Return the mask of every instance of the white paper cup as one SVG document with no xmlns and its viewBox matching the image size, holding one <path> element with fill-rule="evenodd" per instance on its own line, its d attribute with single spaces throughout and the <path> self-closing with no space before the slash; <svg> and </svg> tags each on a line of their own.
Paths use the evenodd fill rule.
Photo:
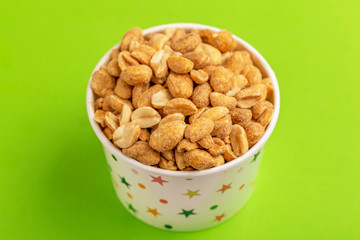
<svg viewBox="0 0 360 240">
<path fill-rule="evenodd" d="M 233 37 L 247 50 L 251 53 L 253 59 L 264 75 L 271 79 L 274 90 L 274 112 L 273 117 L 264 135 L 258 143 L 242 156 L 226 164 L 208 170 L 187 172 L 166 170 L 145 165 L 126 156 L 107 139 L 94 119 L 94 95 L 90 86 L 91 76 L 88 84 L 86 100 L 88 116 L 93 129 L 103 146 L 117 196 L 128 211 L 140 220 L 152 226 L 162 229 L 177 231 L 195 231 L 215 226 L 235 215 L 246 203 L 252 193 L 260 162 L 262 158 L 264 145 L 270 136 L 276 124 L 280 107 L 280 99 L 278 83 L 275 74 L 261 54 L 250 45 L 238 37 Z M 163 31 L 166 27 L 185 28 L 209 29 L 218 32 L 220 29 L 204 25 L 188 23 L 178 23 L 158 26 L 143 30 L 144 34 Z M 111 49 L 101 59 L 93 70 L 95 71 L 109 62 Z M 120 43 L 113 47 L 120 47 Z"/>
</svg>

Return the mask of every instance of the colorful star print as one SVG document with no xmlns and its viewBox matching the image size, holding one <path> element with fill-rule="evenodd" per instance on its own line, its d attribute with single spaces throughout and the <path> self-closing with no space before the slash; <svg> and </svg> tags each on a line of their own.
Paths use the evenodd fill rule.
<svg viewBox="0 0 360 240">
<path fill-rule="evenodd" d="M 124 177 L 119 176 L 121 180 L 121 183 L 125 184 L 128 189 L 130 189 L 131 184 L 130 184 L 126 181 Z"/>
<path fill-rule="evenodd" d="M 201 195 L 197 193 L 201 190 L 192 191 L 188 189 L 187 191 L 189 192 L 182 194 L 183 195 L 188 195 L 189 196 L 189 200 L 190 199 L 195 196 L 201 196 Z"/>
<path fill-rule="evenodd" d="M 183 208 L 181 213 L 178 213 L 178 215 L 184 215 L 187 219 L 189 215 L 196 215 L 196 213 L 192 212 L 196 209 L 189 210 L 185 210 Z"/>
<path fill-rule="evenodd" d="M 260 154 L 260 150 L 259 152 L 255 154 L 253 159 L 252 159 L 250 163 L 256 162 L 256 160 L 259 154 Z"/>
<path fill-rule="evenodd" d="M 216 221 L 220 222 L 221 221 L 224 216 L 225 218 L 225 214 L 224 213 L 218 216 L 215 216 L 214 223 Z"/>
<path fill-rule="evenodd" d="M 131 210 L 134 214 L 138 211 L 131 205 L 133 204 L 128 204 L 128 209 Z"/>
<path fill-rule="evenodd" d="M 157 217 L 157 215 L 163 215 L 161 213 L 157 212 L 157 209 L 156 208 L 152 209 L 148 207 L 147 208 L 147 212 L 148 212 L 152 214 L 153 214 L 154 217 Z"/>
<path fill-rule="evenodd" d="M 221 189 L 217 190 L 217 192 L 221 192 L 222 194 L 227 190 L 231 188 L 231 184 L 233 183 L 231 183 L 227 185 L 223 185 Z"/>
<path fill-rule="evenodd" d="M 150 175 L 151 178 L 152 176 L 153 180 L 150 181 L 152 182 L 156 182 L 160 184 L 162 186 L 164 185 L 162 184 L 169 181 L 167 181 L 162 179 L 161 176 L 155 177 Z"/>
</svg>

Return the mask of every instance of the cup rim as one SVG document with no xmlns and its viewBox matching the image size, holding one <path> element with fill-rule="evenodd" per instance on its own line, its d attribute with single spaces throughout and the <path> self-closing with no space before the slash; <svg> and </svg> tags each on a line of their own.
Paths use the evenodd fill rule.
<svg viewBox="0 0 360 240">
<path fill-rule="evenodd" d="M 268 63 L 258 51 L 248 43 L 242 39 L 232 34 L 235 40 L 239 43 L 254 56 L 255 56 L 260 63 L 270 79 L 273 85 L 274 107 L 274 111 L 272 119 L 261 139 L 247 152 L 243 155 L 235 159 L 220 166 L 200 171 L 172 171 L 151 166 L 146 165 L 132 158 L 127 157 L 106 138 L 98 124 L 94 120 L 94 94 L 90 86 L 93 73 L 109 60 L 112 49 L 120 47 L 120 43 L 117 44 L 110 49 L 100 60 L 96 65 L 90 76 L 87 88 L 86 99 L 86 104 L 89 121 L 96 135 L 103 145 L 103 147 L 122 157 L 121 159 L 134 166 L 139 168 L 159 175 L 177 177 L 195 177 L 208 175 L 226 171 L 244 162 L 258 152 L 265 144 L 275 128 L 277 122 L 280 109 L 280 93 L 277 79 L 274 72 Z M 172 23 L 151 27 L 142 31 L 144 35 L 149 33 L 162 31 L 168 27 L 191 29 L 191 28 L 204 29 L 209 29 L 215 32 L 219 32 L 221 29 L 207 25 L 192 23 Z"/>
</svg>

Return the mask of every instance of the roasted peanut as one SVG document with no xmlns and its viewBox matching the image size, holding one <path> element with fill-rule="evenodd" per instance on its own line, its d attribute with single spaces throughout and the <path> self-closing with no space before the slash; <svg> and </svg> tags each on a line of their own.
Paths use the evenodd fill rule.
<svg viewBox="0 0 360 240">
<path fill-rule="evenodd" d="M 180 74 L 184 74 L 188 73 L 193 69 L 194 65 L 194 63 L 188 59 L 183 57 L 175 56 L 170 56 L 167 61 L 168 67 L 173 71 L 176 73 Z"/>
<path fill-rule="evenodd" d="M 171 72 L 168 77 L 166 82 L 169 90 L 172 96 L 176 98 L 188 98 L 192 95 L 193 91 L 193 82 L 189 75 L 187 74 L 179 74 L 172 72 Z"/>
<path fill-rule="evenodd" d="M 120 113 L 121 112 L 122 112 L 123 107 L 125 104 L 129 106 L 132 111 L 133 109 L 133 107 L 130 101 L 122 99 L 115 95 L 111 95 L 109 98 L 111 108 Z"/>
<path fill-rule="evenodd" d="M 117 116 L 113 114 L 114 113 L 108 111 L 108 112 L 105 113 L 105 123 L 107 127 L 111 129 L 111 131 L 115 131 L 119 126 L 119 124 Z"/>
<path fill-rule="evenodd" d="M 206 83 L 201 84 L 196 87 L 195 88 L 193 94 L 191 98 L 192 102 L 194 103 L 196 107 L 207 107 L 210 103 L 210 94 L 212 91 L 210 84 L 208 82 L 204 82 Z"/>
<path fill-rule="evenodd" d="M 94 104 L 95 110 L 97 110 L 102 109 L 104 98 L 97 98 Z"/>
<path fill-rule="evenodd" d="M 112 140 L 113 138 L 113 131 L 109 128 L 107 127 L 103 129 L 103 132 L 105 136 L 106 136 L 108 140 Z"/>
<path fill-rule="evenodd" d="M 119 69 L 118 60 L 116 59 L 114 59 L 110 61 L 107 66 L 107 70 L 109 74 L 115 77 L 119 77 L 121 72 L 120 67 Z"/>
<path fill-rule="evenodd" d="M 132 123 L 127 123 L 119 127 L 114 131 L 113 138 L 114 144 L 120 148 L 127 148 L 134 144 L 137 140 L 140 134 L 140 127 L 138 123 L 136 122 L 130 122 Z"/>
<path fill-rule="evenodd" d="M 208 44 L 216 46 L 215 45 L 215 41 L 214 43 L 215 37 L 217 34 L 214 32 L 208 29 L 203 29 L 205 30 L 200 30 L 199 33 L 201 37 L 203 42 Z"/>
<path fill-rule="evenodd" d="M 237 157 L 233 151 L 230 144 L 226 144 L 225 149 L 225 151 L 223 155 L 224 159 L 228 162 L 229 162 L 237 158 Z"/>
<path fill-rule="evenodd" d="M 129 85 L 121 79 L 119 78 L 117 81 L 114 91 L 114 93 L 118 96 L 123 99 L 127 99 L 131 98 L 132 94 L 132 86 Z"/>
<path fill-rule="evenodd" d="M 242 90 L 234 96 L 237 100 L 237 106 L 241 108 L 250 108 L 255 105 L 258 101 L 264 100 L 266 97 L 266 92 L 267 90 L 265 85 L 261 84 L 256 84 Z"/>
<path fill-rule="evenodd" d="M 217 48 L 222 52 L 226 52 L 234 50 L 237 45 L 237 43 L 236 41 L 230 33 L 225 30 L 221 30 L 216 36 L 215 35 L 214 42 Z"/>
<path fill-rule="evenodd" d="M 267 126 L 270 122 L 271 121 L 274 110 L 273 108 L 267 108 L 261 115 L 257 120 L 257 122 L 261 124 L 263 127 L 267 127 Z"/>
<path fill-rule="evenodd" d="M 269 108 L 273 108 L 273 104 L 271 102 L 267 101 L 259 101 L 252 107 L 251 112 L 252 110 L 252 115 L 255 120 L 259 118 L 264 112 L 265 110 Z"/>
<path fill-rule="evenodd" d="M 149 165 L 155 165 L 159 163 L 160 161 L 160 153 L 150 147 L 148 142 L 138 141 L 130 147 L 122 150 L 125 155 L 129 157 L 133 158 L 144 164 Z"/>
<path fill-rule="evenodd" d="M 170 151 L 161 152 L 161 156 L 165 158 L 166 160 L 175 162 L 175 155 L 173 150 L 168 150 Z"/>
<path fill-rule="evenodd" d="M 159 127 L 150 135 L 150 139 L 149 143 L 152 148 L 160 152 L 171 150 L 176 147 L 176 146 L 182 139 L 183 138 L 186 125 L 183 121 L 171 121 L 163 124 Z"/>
<path fill-rule="evenodd" d="M 174 41 L 175 40 L 172 41 L 171 46 L 174 50 L 180 52 L 184 54 L 185 53 L 192 51 L 201 43 L 201 39 L 198 33 L 189 33 L 184 36 Z"/>
<path fill-rule="evenodd" d="M 124 104 L 120 115 L 119 116 L 119 125 L 121 126 L 129 122 L 130 122 L 132 111 L 130 107 L 128 106 L 130 105 Z"/>
<path fill-rule="evenodd" d="M 199 108 L 196 112 L 196 113 L 188 117 L 190 118 L 188 120 L 190 124 L 195 120 L 200 117 L 202 113 L 206 111 L 206 110 L 210 108 L 207 107 L 203 107 L 205 108 Z"/>
<path fill-rule="evenodd" d="M 262 79 L 262 75 L 259 69 L 256 67 L 252 65 L 246 65 L 243 69 L 241 73 L 242 74 L 245 76 L 248 81 L 248 85 L 246 86 L 250 86 L 256 84 L 261 83 Z"/>
<path fill-rule="evenodd" d="M 168 89 L 163 89 L 152 95 L 151 102 L 152 106 L 157 109 L 163 108 L 173 97 L 169 91 Z"/>
<path fill-rule="evenodd" d="M 246 65 L 251 65 L 252 63 L 252 61 L 250 57 L 250 53 L 249 56 L 247 51 L 235 51 L 232 55 L 228 60 L 225 65 L 226 68 L 228 68 L 233 71 L 234 74 L 240 74 Z"/>
<path fill-rule="evenodd" d="M 91 87 L 92 89 L 95 93 L 96 94 L 101 97 L 104 97 L 108 90 L 112 90 L 115 86 L 115 78 L 109 74 L 105 68 L 100 68 L 100 69 L 94 72 L 92 76 Z"/>
<path fill-rule="evenodd" d="M 173 161 L 169 161 L 164 158 L 161 157 L 159 164 L 159 167 L 163 169 L 174 171 L 178 170 L 177 169 L 177 167 Z"/>
<path fill-rule="evenodd" d="M 122 52 L 123 51 L 128 50 L 129 48 L 130 43 L 133 41 L 143 42 L 142 31 L 140 28 L 136 27 L 135 27 L 126 32 L 123 37 L 122 40 L 120 48 Z"/>
<path fill-rule="evenodd" d="M 176 151 L 180 152 L 191 151 L 191 150 L 199 148 L 199 146 L 196 142 L 192 142 L 188 139 L 184 139 L 182 140 L 181 140 L 179 144 L 177 146 Z"/>
<path fill-rule="evenodd" d="M 200 146 L 206 149 L 208 149 L 212 147 L 215 143 L 214 143 L 213 139 L 209 133 L 208 135 L 207 135 L 203 138 L 197 142 Z"/>
<path fill-rule="evenodd" d="M 162 85 L 157 84 L 151 87 L 147 90 L 138 98 L 137 105 L 138 109 L 140 107 L 151 107 L 152 105 L 151 100 L 153 95 L 160 91 L 164 89 Z"/>
<path fill-rule="evenodd" d="M 199 69 L 203 68 L 208 65 L 210 61 L 210 57 L 208 53 L 200 51 L 193 51 L 184 54 L 183 57 L 189 59 L 194 65 L 193 64 L 194 69 Z"/>
<path fill-rule="evenodd" d="M 137 109 L 132 113 L 131 118 L 132 122 L 138 122 L 141 128 L 149 128 L 159 123 L 161 119 L 161 117 L 159 113 L 154 109 L 150 107 L 141 107 Z"/>
<path fill-rule="evenodd" d="M 234 108 L 229 113 L 231 117 L 233 124 L 238 124 L 243 127 L 244 127 L 250 122 L 252 117 L 252 113 L 250 109 Z"/>
<path fill-rule="evenodd" d="M 131 66 L 135 66 L 140 64 L 139 63 L 136 59 L 131 56 L 130 52 L 126 51 L 122 51 L 118 56 L 118 63 L 119 67 L 123 72 L 127 67 Z"/>
<path fill-rule="evenodd" d="M 167 103 L 164 108 L 164 112 L 165 114 L 180 113 L 184 115 L 184 116 L 188 116 L 196 113 L 197 109 L 195 105 L 190 100 L 182 98 L 174 98 Z"/>
<path fill-rule="evenodd" d="M 217 155 L 219 156 L 214 157 L 214 162 L 215 160 L 214 167 L 215 167 L 225 164 L 225 161 L 223 156 L 221 155 Z"/>
<path fill-rule="evenodd" d="M 157 51 L 162 50 L 165 45 L 169 39 L 169 36 L 166 35 L 161 33 L 155 33 L 149 40 L 149 45 Z"/>
<path fill-rule="evenodd" d="M 193 70 L 190 72 L 190 76 L 193 81 L 198 84 L 201 84 L 207 82 L 209 78 L 209 76 L 205 71 L 201 70 Z"/>
<path fill-rule="evenodd" d="M 243 75 L 234 75 L 231 89 L 225 94 L 228 96 L 234 96 L 242 89 L 247 85 L 248 81 Z"/>
<path fill-rule="evenodd" d="M 249 147 L 248 142 L 248 140 L 244 128 L 237 124 L 235 124 L 234 126 L 233 124 L 232 130 L 230 136 L 230 142 L 234 153 L 237 157 L 242 155 L 246 153 L 247 152 Z"/>
<path fill-rule="evenodd" d="M 144 84 L 150 82 L 150 80 L 152 75 L 152 71 L 150 67 L 146 65 L 136 65 L 134 66 L 130 66 L 128 67 L 121 73 L 120 78 L 121 79 L 130 85 L 135 85 Z"/>
<path fill-rule="evenodd" d="M 170 114 L 165 117 L 160 121 L 159 126 L 168 122 L 177 120 L 179 121 L 183 121 L 185 120 L 185 116 L 183 114 L 179 113 L 172 113 L 174 114 Z"/>
<path fill-rule="evenodd" d="M 211 133 L 214 127 L 214 122 L 210 119 L 201 117 L 195 120 L 188 126 L 187 127 L 185 131 L 185 137 L 189 139 L 193 143 L 198 141 L 205 137 L 207 135 Z"/>
<path fill-rule="evenodd" d="M 94 116 L 94 118 L 95 122 L 96 122 L 102 126 L 100 127 L 104 127 L 106 126 L 105 121 L 105 111 L 101 110 L 96 110 Z"/>
<path fill-rule="evenodd" d="M 210 59 L 210 60 L 208 64 L 211 65 L 219 65 L 221 62 L 222 56 L 220 51 L 216 48 L 208 44 L 202 43 L 200 43 L 196 49 L 193 51 L 198 52 L 205 52 L 209 55 Z"/>
<path fill-rule="evenodd" d="M 181 170 L 182 170 L 189 166 L 189 165 L 185 160 L 185 156 L 183 152 L 181 152 L 175 151 L 175 160 L 177 167 Z"/>
<path fill-rule="evenodd" d="M 221 106 L 226 107 L 230 110 L 236 107 L 237 103 L 237 102 L 236 98 L 228 96 L 225 95 L 220 93 L 215 92 L 211 92 L 213 93 L 210 93 L 210 99 L 211 105 L 215 107 L 216 106 Z"/>
<path fill-rule="evenodd" d="M 184 153 L 185 161 L 191 166 L 196 169 L 201 170 L 210 168 L 214 166 L 215 162 L 212 156 L 207 152 L 203 150 L 197 149 L 193 149 L 195 150 L 189 151 Z"/>
<path fill-rule="evenodd" d="M 214 157 L 218 156 L 224 153 L 225 151 L 225 144 L 221 139 L 217 138 L 213 138 L 214 143 L 207 151 Z"/>
<path fill-rule="evenodd" d="M 200 117 L 208 118 L 214 121 L 219 119 L 223 117 L 227 114 L 229 113 L 229 112 L 228 108 L 220 106 L 216 107 L 213 107 L 208 109 L 203 113 L 202 113 Z"/>
<path fill-rule="evenodd" d="M 273 86 L 271 82 L 271 79 L 269 78 L 265 78 L 262 80 L 262 84 L 264 84 L 267 88 L 267 94 L 266 99 L 270 100 L 273 94 Z"/>
<path fill-rule="evenodd" d="M 134 107 L 134 108 L 138 108 L 138 100 L 143 93 L 149 88 L 150 84 L 149 83 L 145 83 L 147 84 L 135 85 L 132 91 L 132 103 Z"/>
<path fill-rule="evenodd" d="M 211 131 L 211 135 L 217 137 L 221 139 L 224 139 L 230 135 L 232 127 L 232 123 L 231 116 L 228 114 L 225 115 L 225 116 L 219 119 L 214 121 L 214 128 L 212 132 Z"/>
<path fill-rule="evenodd" d="M 169 56 L 169 54 L 164 52 L 164 50 L 159 50 L 159 51 L 155 53 L 152 57 L 150 61 L 150 66 L 153 71 L 156 78 L 160 79 L 166 77 L 168 72 L 167 60 Z"/>
<path fill-rule="evenodd" d="M 131 52 L 131 56 L 141 63 L 144 64 L 149 65 L 152 57 L 156 52 L 156 50 L 150 46 L 142 44 Z"/>
<path fill-rule="evenodd" d="M 225 94 L 226 93 L 231 90 L 233 85 L 233 81 L 234 75 L 231 70 L 227 69 L 223 67 L 218 67 L 211 75 L 210 80 L 210 84 L 214 91 Z"/>
<path fill-rule="evenodd" d="M 112 49 L 110 56 L 111 60 L 116 59 L 117 59 L 120 52 L 120 50 L 118 49 Z"/>
<path fill-rule="evenodd" d="M 148 130 L 146 129 L 141 129 L 140 132 L 139 139 L 142 141 L 148 142 L 150 138 L 150 134 Z"/>
<path fill-rule="evenodd" d="M 105 95 L 103 99 L 102 109 L 105 111 L 111 111 L 113 110 L 111 106 L 110 105 L 110 95 L 111 97 L 114 93 L 114 91 L 113 90 L 109 90 Z"/>
<path fill-rule="evenodd" d="M 251 147 L 257 143 L 263 135 L 265 131 L 265 128 L 260 124 L 255 122 L 251 122 L 245 126 L 245 130 L 249 145 L 249 147 Z"/>
</svg>

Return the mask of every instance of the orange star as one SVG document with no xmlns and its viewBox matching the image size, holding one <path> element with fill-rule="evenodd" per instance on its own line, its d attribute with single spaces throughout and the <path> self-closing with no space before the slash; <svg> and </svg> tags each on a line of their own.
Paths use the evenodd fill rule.
<svg viewBox="0 0 360 240">
<path fill-rule="evenodd" d="M 222 194 L 227 190 L 231 188 L 231 184 L 233 183 L 231 183 L 227 185 L 223 185 L 221 189 L 217 190 L 217 192 L 221 192 Z"/>
<path fill-rule="evenodd" d="M 225 213 L 222 214 L 218 216 L 215 216 L 214 223 L 216 221 L 220 222 L 221 221 L 224 216 L 225 218 Z"/>
<path fill-rule="evenodd" d="M 163 215 L 161 213 L 157 212 L 157 209 L 156 208 L 152 209 L 148 207 L 147 208 L 147 212 L 148 212 L 154 215 L 154 217 L 157 217 L 157 215 Z"/>
</svg>

